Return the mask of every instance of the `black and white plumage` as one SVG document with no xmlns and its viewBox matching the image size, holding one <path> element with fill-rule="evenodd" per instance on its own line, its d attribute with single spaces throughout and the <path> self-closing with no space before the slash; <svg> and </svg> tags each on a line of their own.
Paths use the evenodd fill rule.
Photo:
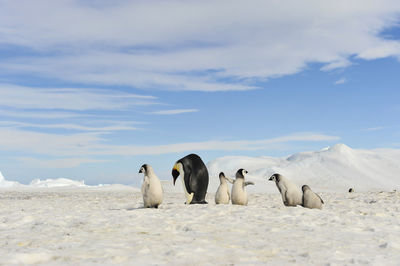
<svg viewBox="0 0 400 266">
<path fill-rule="evenodd" d="M 303 193 L 302 200 L 302 206 L 308 208 L 313 208 L 322 209 L 322 204 L 324 204 L 324 202 L 320 196 L 312 191 L 308 185 L 303 185 L 302 188 Z"/>
<path fill-rule="evenodd" d="M 163 193 L 162 186 L 160 181 L 154 172 L 153 168 L 149 165 L 145 164 L 140 167 L 139 173 L 143 173 L 144 177 L 141 189 L 142 194 L 145 208 L 158 208 L 158 206 L 162 203 L 163 199 Z"/>
<path fill-rule="evenodd" d="M 293 183 L 286 178 L 281 175 L 277 173 L 272 175 L 269 179 L 270 181 L 274 181 L 282 197 L 283 202 L 285 206 L 293 206 L 302 205 L 302 191 Z"/>
<path fill-rule="evenodd" d="M 215 195 L 215 203 L 218 204 L 229 204 L 230 200 L 230 193 L 227 181 L 233 184 L 234 181 L 230 178 L 225 176 L 225 175 L 222 171 L 219 175 L 220 183 Z"/>
<path fill-rule="evenodd" d="M 209 176 L 208 171 L 203 161 L 198 155 L 194 154 L 190 154 L 178 160 L 175 164 L 172 171 L 173 180 L 174 186 L 177 178 L 181 176 L 186 198 L 186 204 L 205 204 L 207 203 L 205 199 L 209 182 Z"/>
<path fill-rule="evenodd" d="M 232 204 L 237 205 L 247 205 L 248 203 L 248 198 L 246 188 L 247 185 L 254 185 L 254 183 L 250 181 L 248 182 L 245 181 L 245 176 L 248 172 L 244 169 L 239 169 L 236 174 L 236 178 L 234 181 L 232 188 L 231 198 Z"/>
</svg>

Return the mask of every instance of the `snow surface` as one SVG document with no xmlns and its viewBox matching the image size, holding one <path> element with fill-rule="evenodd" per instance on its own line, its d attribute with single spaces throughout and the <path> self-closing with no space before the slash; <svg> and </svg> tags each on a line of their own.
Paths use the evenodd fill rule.
<svg viewBox="0 0 400 266">
<path fill-rule="evenodd" d="M 249 206 L 225 205 L 214 205 L 214 193 L 207 194 L 208 205 L 184 205 L 185 198 L 183 193 L 165 193 L 164 202 L 158 209 L 144 209 L 140 192 L 127 188 L 109 190 L 77 187 L 68 189 L 48 188 L 2 190 L 0 194 L 0 265 L 108 265 L 112 264 L 131 265 L 153 265 L 157 264 L 176 265 L 311 265 L 345 265 L 353 264 L 398 265 L 400 258 L 400 192 L 334 193 L 330 192 L 320 193 L 326 204 L 322 210 L 283 206 L 280 194 L 249 193 Z"/>
<path fill-rule="evenodd" d="M 133 265 L 201 265 L 205 264 L 230 265 L 311 265 L 346 265 L 351 264 L 400 265 L 400 194 L 399 190 L 400 150 L 355 150 L 340 144 L 319 151 L 298 153 L 284 158 L 262 157 L 255 158 L 239 156 L 219 158 L 208 163 L 210 182 L 207 197 L 208 205 L 184 205 L 185 197 L 180 182 L 174 187 L 171 180 L 163 181 L 164 199 L 159 209 L 144 209 L 140 189 L 118 184 L 110 185 L 88 186 L 82 181 L 64 179 L 34 180 L 28 186 L 8 181 L 0 174 L 0 243 L 0 265 L 108 265 L 112 264 Z M 284 206 L 274 182 L 266 180 L 275 172 L 281 173 L 298 185 L 307 184 L 322 197 L 325 203 L 322 210 Z M 239 168 L 245 168 L 250 174 L 247 179 L 256 182 L 255 186 L 248 186 L 249 206 L 225 205 L 214 205 L 214 193 L 219 185 L 218 173 L 223 170 L 231 178 Z M 347 193 L 348 187 L 355 187 L 355 193 Z"/>
</svg>

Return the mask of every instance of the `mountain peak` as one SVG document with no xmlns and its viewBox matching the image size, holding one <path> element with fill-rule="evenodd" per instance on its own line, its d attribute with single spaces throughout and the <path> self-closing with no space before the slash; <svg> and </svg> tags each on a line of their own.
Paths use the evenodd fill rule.
<svg viewBox="0 0 400 266">
<path fill-rule="evenodd" d="M 342 143 L 339 143 L 334 145 L 327 150 L 332 151 L 334 151 L 343 153 L 344 152 L 352 152 L 352 149 L 348 146 Z"/>
</svg>

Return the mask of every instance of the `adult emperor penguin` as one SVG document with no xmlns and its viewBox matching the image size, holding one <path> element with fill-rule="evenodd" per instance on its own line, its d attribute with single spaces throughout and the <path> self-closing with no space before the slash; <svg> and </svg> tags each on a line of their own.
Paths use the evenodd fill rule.
<svg viewBox="0 0 400 266">
<path fill-rule="evenodd" d="M 174 186 L 177 178 L 181 176 L 184 191 L 185 191 L 186 200 L 186 204 L 207 204 L 205 198 L 207 191 L 209 180 L 209 176 L 208 171 L 203 161 L 198 155 L 194 154 L 190 154 L 178 160 L 175 164 L 172 171 L 173 181 Z"/>
<path fill-rule="evenodd" d="M 308 185 L 303 185 L 302 188 L 303 193 L 302 202 L 302 206 L 308 208 L 313 208 L 322 209 L 322 204 L 324 204 L 324 203 L 321 197 L 317 194 L 312 191 Z"/>
<path fill-rule="evenodd" d="M 246 205 L 248 204 L 248 200 L 246 188 L 247 185 L 254 185 L 254 183 L 249 181 L 250 182 L 245 182 L 245 176 L 248 172 L 244 169 L 239 169 L 236 174 L 236 178 L 234 181 L 232 188 L 232 196 L 231 198 L 232 204 L 237 205 Z"/>
<path fill-rule="evenodd" d="M 222 171 L 219 175 L 220 183 L 220 185 L 217 190 L 215 196 L 215 203 L 218 204 L 229 204 L 230 198 L 230 193 L 227 182 L 228 181 L 231 183 L 235 182 L 230 178 L 225 176 L 225 175 Z"/>
<path fill-rule="evenodd" d="M 285 206 L 293 206 L 302 205 L 302 192 L 295 184 L 291 182 L 280 174 L 277 173 L 272 175 L 269 179 L 270 181 L 274 181 L 282 197 L 283 202 Z"/>
<path fill-rule="evenodd" d="M 141 189 L 142 194 L 145 208 L 158 208 L 158 206 L 162 203 L 163 197 L 163 192 L 160 180 L 158 178 L 155 174 L 153 169 L 150 165 L 146 164 L 143 164 L 140 169 L 138 173 L 144 173 L 144 177 Z"/>
</svg>

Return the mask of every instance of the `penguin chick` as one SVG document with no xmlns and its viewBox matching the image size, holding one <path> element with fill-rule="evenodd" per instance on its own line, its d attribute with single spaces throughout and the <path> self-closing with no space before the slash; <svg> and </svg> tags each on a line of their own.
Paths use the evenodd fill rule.
<svg viewBox="0 0 400 266">
<path fill-rule="evenodd" d="M 245 176 L 248 172 L 244 169 L 239 169 L 236 174 L 236 178 L 234 181 L 232 188 L 232 199 L 231 197 L 232 204 L 237 205 L 246 205 L 248 204 L 248 200 L 246 188 L 247 185 L 254 185 L 254 183 L 252 182 L 246 182 L 245 180 Z"/>
<path fill-rule="evenodd" d="M 228 177 L 227 178 L 223 172 L 222 171 L 219 175 L 220 183 L 215 195 L 215 203 L 218 204 L 229 204 L 230 198 L 230 193 L 227 182 L 233 183 L 233 180 Z"/>
<path fill-rule="evenodd" d="M 158 206 L 162 203 L 163 197 L 163 192 L 160 180 L 158 178 L 154 172 L 153 168 L 149 165 L 145 164 L 140 168 L 139 173 L 144 173 L 144 177 L 141 189 L 145 209 L 146 208 L 158 208 Z"/>
<path fill-rule="evenodd" d="M 319 195 L 313 192 L 308 185 L 303 185 L 302 188 L 303 193 L 302 202 L 302 206 L 308 208 L 313 208 L 322 209 L 322 204 L 324 204 L 324 202 Z"/>
<path fill-rule="evenodd" d="M 274 181 L 281 195 L 283 202 L 285 206 L 293 206 L 302 205 L 302 191 L 293 183 L 281 175 L 277 173 L 272 175 L 269 179 L 269 181 Z"/>
</svg>

